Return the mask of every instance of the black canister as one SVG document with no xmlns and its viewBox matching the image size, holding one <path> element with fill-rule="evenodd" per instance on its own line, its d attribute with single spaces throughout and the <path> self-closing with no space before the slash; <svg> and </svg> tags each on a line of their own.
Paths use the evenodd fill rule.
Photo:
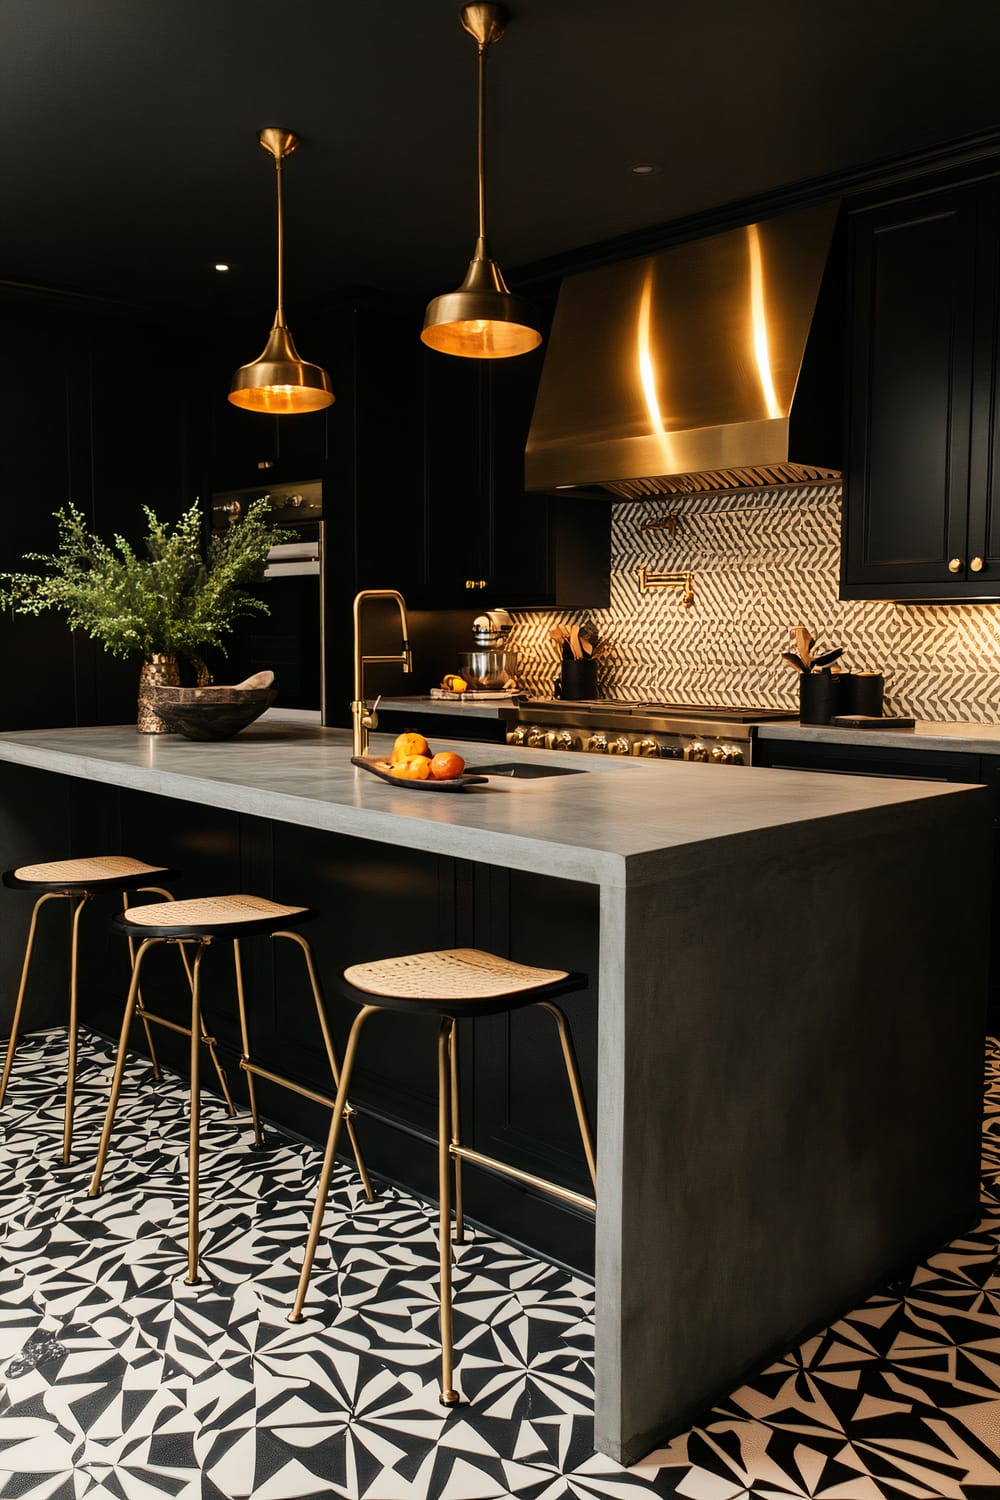
<svg viewBox="0 0 1000 1500">
<path fill-rule="evenodd" d="M 844 674 L 844 705 L 840 712 L 864 716 L 881 717 L 883 712 L 884 677 L 882 673 L 869 671 Z"/>
<path fill-rule="evenodd" d="M 801 673 L 799 678 L 800 724 L 828 724 L 834 717 L 842 712 L 842 684 L 846 674 L 835 674 L 828 670 Z"/>
<path fill-rule="evenodd" d="M 561 666 L 561 681 L 557 686 L 558 690 L 557 695 L 565 700 L 589 700 L 597 698 L 597 666 L 592 656 L 580 659 L 564 659 Z"/>
</svg>

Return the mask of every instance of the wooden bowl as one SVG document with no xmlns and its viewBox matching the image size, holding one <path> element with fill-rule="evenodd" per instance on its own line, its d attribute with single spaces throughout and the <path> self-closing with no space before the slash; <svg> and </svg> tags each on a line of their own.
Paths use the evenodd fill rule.
<svg viewBox="0 0 1000 1500">
<path fill-rule="evenodd" d="M 275 701 L 278 692 L 272 688 L 209 687 L 199 688 L 159 686 L 153 690 L 152 706 L 157 714 L 171 729 L 192 740 L 219 740 L 233 737 L 264 713 Z"/>
</svg>

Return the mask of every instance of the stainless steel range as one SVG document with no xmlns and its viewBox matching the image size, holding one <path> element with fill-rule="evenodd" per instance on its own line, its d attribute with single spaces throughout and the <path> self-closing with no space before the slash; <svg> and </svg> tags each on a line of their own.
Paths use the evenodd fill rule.
<svg viewBox="0 0 1000 1500">
<path fill-rule="evenodd" d="M 536 698 L 523 700 L 502 715 L 507 720 L 506 743 L 557 750 L 682 760 L 722 765 L 749 765 L 753 760 L 753 726 L 758 723 L 797 718 L 794 711 L 761 708 L 605 700 L 566 700 Z"/>
</svg>

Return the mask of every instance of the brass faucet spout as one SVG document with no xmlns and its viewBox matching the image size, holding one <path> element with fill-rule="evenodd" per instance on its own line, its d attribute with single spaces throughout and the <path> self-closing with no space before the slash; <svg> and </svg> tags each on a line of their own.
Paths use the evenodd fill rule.
<svg viewBox="0 0 1000 1500">
<path fill-rule="evenodd" d="M 353 644 L 354 696 L 351 706 L 353 730 L 353 755 L 358 756 L 368 755 L 369 730 L 377 727 L 376 703 L 371 709 L 367 707 L 364 696 L 364 668 L 367 664 L 400 663 L 404 673 L 412 672 L 412 653 L 408 638 L 408 622 L 405 602 L 401 594 L 394 590 L 362 590 L 355 597 L 353 606 L 354 638 Z M 374 598 L 394 599 L 397 604 L 400 616 L 402 637 L 400 654 L 392 655 L 376 654 L 367 656 L 361 652 L 361 606 L 363 601 Z"/>
</svg>

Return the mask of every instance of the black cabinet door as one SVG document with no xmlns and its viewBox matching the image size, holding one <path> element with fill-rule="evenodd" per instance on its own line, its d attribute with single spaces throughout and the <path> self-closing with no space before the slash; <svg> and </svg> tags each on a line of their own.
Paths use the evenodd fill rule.
<svg viewBox="0 0 1000 1500">
<path fill-rule="evenodd" d="M 1000 183 L 990 182 L 981 191 L 979 200 L 976 335 L 970 464 L 968 547 L 968 575 L 979 586 L 973 591 L 996 597 L 1000 594 Z"/>
<path fill-rule="evenodd" d="M 609 602 L 611 506 L 525 492 L 523 459 L 541 364 L 541 351 L 509 360 L 475 361 L 427 353 L 425 381 L 425 581 L 412 601 L 429 608 L 544 607 L 601 607 Z"/>
<path fill-rule="evenodd" d="M 424 357 L 425 432 L 424 437 L 424 577 L 420 601 L 434 608 L 467 605 L 475 610 L 481 605 L 488 581 L 491 494 L 485 426 L 488 372 L 484 362 L 429 352 Z"/>
<path fill-rule="evenodd" d="M 845 484 L 845 559 L 842 597 L 960 597 L 971 592 L 967 533 L 979 194 L 977 186 L 963 186 L 859 212 L 851 220 L 853 284 L 849 456 Z"/>
</svg>

